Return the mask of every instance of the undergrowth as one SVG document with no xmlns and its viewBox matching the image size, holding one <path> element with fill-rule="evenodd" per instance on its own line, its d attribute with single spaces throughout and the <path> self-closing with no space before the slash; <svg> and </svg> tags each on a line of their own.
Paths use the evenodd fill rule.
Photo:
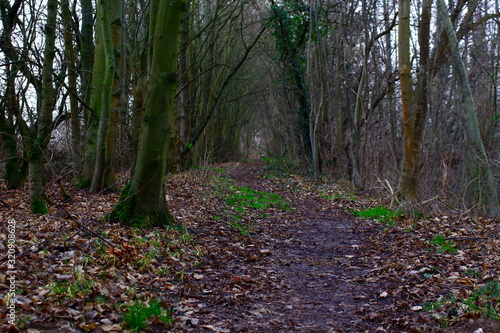
<svg viewBox="0 0 500 333">
<path fill-rule="evenodd" d="M 253 215 L 255 211 L 266 211 L 272 209 L 290 211 L 290 206 L 283 198 L 276 194 L 244 187 L 235 186 L 229 178 L 221 175 L 212 176 L 212 183 L 216 190 L 215 195 L 224 199 L 226 211 L 222 215 L 228 215 L 229 225 L 239 231 L 242 236 L 250 235 L 253 225 L 250 221 L 252 220 L 248 216 Z M 222 219 L 221 215 L 212 218 L 215 221 Z M 265 216 L 265 213 L 260 213 L 259 216 Z"/>
<path fill-rule="evenodd" d="M 148 319 L 152 317 L 156 318 L 164 323 L 174 323 L 173 312 L 173 308 L 171 307 L 163 308 L 159 301 L 155 299 L 151 299 L 148 303 L 137 301 L 125 307 L 127 311 L 123 318 L 126 327 L 137 332 L 137 331 L 142 330 L 148 326 Z"/>
<path fill-rule="evenodd" d="M 490 318 L 500 322 L 500 282 L 496 281 L 489 281 L 486 284 L 479 286 L 466 297 L 461 298 L 453 293 L 443 296 L 436 301 L 425 304 L 422 311 L 434 312 L 434 318 L 442 328 L 448 327 L 461 317 L 467 316 L 471 318 L 476 318 L 483 317 Z"/>
<path fill-rule="evenodd" d="M 382 206 L 377 206 L 375 207 L 361 210 L 354 212 L 354 215 L 360 217 L 364 219 L 371 219 L 376 220 L 388 226 L 394 226 L 397 219 L 401 217 L 402 212 L 397 210 L 392 210 L 386 207 Z"/>
<path fill-rule="evenodd" d="M 458 250 L 457 249 L 452 241 L 446 239 L 443 235 L 439 234 L 437 235 L 436 235 L 431 239 L 430 243 L 435 246 L 438 253 L 441 253 L 448 252 L 452 254 L 456 254 Z"/>
</svg>

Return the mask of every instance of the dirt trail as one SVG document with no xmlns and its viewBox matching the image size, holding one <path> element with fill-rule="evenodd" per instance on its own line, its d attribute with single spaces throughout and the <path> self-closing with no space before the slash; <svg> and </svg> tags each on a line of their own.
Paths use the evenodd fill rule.
<svg viewBox="0 0 500 333">
<path fill-rule="evenodd" d="M 294 210 L 287 212 L 277 212 L 260 221 L 251 236 L 236 244 L 241 247 L 240 258 L 228 258 L 226 267 L 216 267 L 221 258 L 214 256 L 210 281 L 204 281 L 203 289 L 207 291 L 205 301 L 195 316 L 207 327 L 230 332 L 375 332 L 378 326 L 376 318 L 370 319 L 369 309 L 384 306 L 385 299 L 380 298 L 379 286 L 372 286 L 360 277 L 370 269 L 360 257 L 364 254 L 365 239 L 374 231 L 362 227 L 343 211 L 329 207 L 326 203 L 316 198 L 295 195 L 273 183 L 258 177 L 259 165 L 247 164 L 231 170 L 230 175 L 238 185 L 264 191 L 271 191 L 285 198 Z M 227 288 L 228 281 L 232 286 L 232 290 Z"/>
</svg>

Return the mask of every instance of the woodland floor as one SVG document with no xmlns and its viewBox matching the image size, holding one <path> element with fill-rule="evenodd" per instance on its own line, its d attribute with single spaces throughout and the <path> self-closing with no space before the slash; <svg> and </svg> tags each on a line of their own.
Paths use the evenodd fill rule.
<svg viewBox="0 0 500 333">
<path fill-rule="evenodd" d="M 47 216 L 34 216 L 29 213 L 26 189 L 0 192 L 1 251 L 0 296 L 6 303 L 10 274 L 7 270 L 7 220 L 16 220 L 16 327 L 8 327 L 5 306 L 0 311 L 0 332 L 127 332 L 133 323 L 142 322 L 144 332 L 457 332 L 496 333 L 500 332 L 500 231 L 499 221 L 470 216 L 440 216 L 412 218 L 399 215 L 389 221 L 365 220 L 355 217 L 351 212 L 377 205 L 374 199 L 356 197 L 341 184 L 331 180 L 319 186 L 307 178 L 287 173 L 272 174 L 263 164 L 246 162 L 217 165 L 170 176 L 167 181 L 168 200 L 172 213 L 188 231 L 169 229 L 140 230 L 110 223 L 102 219 L 118 200 L 118 194 L 91 194 L 85 191 L 76 191 L 71 199 L 64 202 L 57 199 L 60 192 L 55 184 L 49 184 L 49 194 L 56 201 Z M 141 318 L 141 305 L 157 301 L 161 313 L 149 313 Z M 80 228 L 85 223 L 92 231 Z"/>
</svg>

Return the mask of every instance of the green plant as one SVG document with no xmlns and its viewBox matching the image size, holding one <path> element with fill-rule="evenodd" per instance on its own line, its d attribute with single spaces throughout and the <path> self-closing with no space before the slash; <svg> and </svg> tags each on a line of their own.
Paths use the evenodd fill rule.
<svg viewBox="0 0 500 333">
<path fill-rule="evenodd" d="M 181 270 L 177 272 L 176 273 L 176 277 L 179 281 L 183 281 L 185 277 L 186 274 L 185 271 Z"/>
<path fill-rule="evenodd" d="M 457 300 L 456 299 L 455 294 L 449 294 L 451 295 L 441 297 L 436 301 L 427 303 L 423 306 L 423 310 L 426 311 L 434 311 L 447 304 L 456 304 Z"/>
<path fill-rule="evenodd" d="M 18 328 L 22 328 L 27 324 L 30 322 L 33 317 L 34 316 L 28 315 L 27 316 L 19 318 L 17 322 L 17 324 Z"/>
<path fill-rule="evenodd" d="M 480 273 L 476 270 L 474 269 L 470 269 L 465 272 L 465 274 L 474 278 L 476 278 L 480 277 Z"/>
<path fill-rule="evenodd" d="M 65 281 L 59 281 L 53 282 L 48 286 L 52 294 L 59 294 L 71 297 L 71 298 L 75 298 L 79 295 L 84 295 L 91 294 L 95 285 L 95 282 L 83 279 L 83 278 L 73 282 Z"/>
<path fill-rule="evenodd" d="M 403 214 L 399 211 L 395 211 L 383 206 L 379 206 L 371 208 L 354 212 L 354 215 L 360 217 L 364 219 L 373 219 L 386 224 L 390 226 L 394 225 L 396 219 Z"/>
<path fill-rule="evenodd" d="M 435 318 L 443 328 L 448 327 L 456 318 L 465 314 L 469 314 L 476 318 L 483 317 L 490 318 L 500 322 L 500 282 L 496 281 L 491 281 L 475 289 L 466 299 L 460 299 L 453 293 L 449 295 L 440 297 L 437 301 L 426 303 L 423 308 L 424 311 L 436 312 Z"/>
<path fill-rule="evenodd" d="M 230 224 L 231 226 L 232 227 L 238 230 L 242 236 L 246 236 L 250 233 L 251 229 L 251 226 L 248 225 L 240 222 L 236 220 L 232 220 Z"/>
<path fill-rule="evenodd" d="M 159 268 L 161 269 L 157 269 L 156 272 L 157 275 L 160 276 L 164 277 L 169 275 L 170 273 L 169 269 L 167 268 Z"/>
<path fill-rule="evenodd" d="M 160 252 L 156 249 L 152 249 L 148 251 L 147 251 L 144 255 L 133 262 L 133 265 L 139 269 L 139 271 L 144 272 L 149 270 L 152 266 L 152 264 L 156 262 L 156 258 L 158 257 L 159 253 Z"/>
<path fill-rule="evenodd" d="M 104 295 L 99 295 L 97 298 L 97 302 L 103 304 L 109 303 L 108 302 L 108 296 Z"/>
<path fill-rule="evenodd" d="M 235 211 L 242 212 L 249 208 L 252 209 L 264 210 L 265 209 L 274 208 L 286 210 L 290 209 L 288 204 L 278 195 L 271 193 L 260 191 L 254 190 L 247 187 L 231 187 L 232 194 L 226 198 L 226 203 L 234 208 Z"/>
<path fill-rule="evenodd" d="M 136 245 L 141 245 L 145 244 L 149 241 L 147 237 L 134 236 L 131 240 L 131 244 Z"/>
<path fill-rule="evenodd" d="M 87 254 L 85 254 L 81 259 L 81 263 L 83 266 L 87 266 L 91 265 L 95 263 L 95 259 L 91 256 Z"/>
<path fill-rule="evenodd" d="M 196 241 L 196 240 L 195 236 L 190 233 L 186 231 L 186 232 L 181 233 L 179 236 L 179 238 L 182 242 L 187 243 L 195 243 Z"/>
<path fill-rule="evenodd" d="M 126 294 L 130 296 L 132 296 L 137 294 L 137 287 L 133 286 L 127 286 L 126 289 Z"/>
<path fill-rule="evenodd" d="M 458 250 L 457 249 L 452 241 L 447 240 L 445 237 L 440 234 L 435 236 L 431 239 L 431 244 L 436 246 L 439 253 L 443 253 L 448 251 L 448 252 L 452 254 L 456 254 Z"/>
<path fill-rule="evenodd" d="M 173 308 L 171 307 L 164 309 L 158 301 L 152 298 L 147 304 L 142 302 L 136 301 L 131 305 L 127 306 L 128 312 L 124 315 L 123 319 L 127 327 L 132 330 L 137 331 L 141 330 L 147 327 L 147 321 L 150 317 L 154 316 L 159 318 L 162 322 L 166 323 L 170 323 L 174 321 L 173 316 Z"/>
<path fill-rule="evenodd" d="M 472 313 L 477 314 L 500 321 L 500 282 L 490 281 L 476 290 L 463 302 L 467 307 L 466 313 Z"/>
</svg>

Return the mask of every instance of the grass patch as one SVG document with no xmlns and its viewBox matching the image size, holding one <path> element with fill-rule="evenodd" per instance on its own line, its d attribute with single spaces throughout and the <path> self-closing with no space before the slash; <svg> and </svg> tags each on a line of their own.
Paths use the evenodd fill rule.
<svg viewBox="0 0 500 333">
<path fill-rule="evenodd" d="M 437 252 L 442 253 L 448 252 L 452 254 L 456 254 L 458 250 L 457 249 L 452 241 L 447 240 L 443 235 L 440 234 L 433 237 L 430 242 L 433 245 L 437 248 Z"/>
<path fill-rule="evenodd" d="M 261 217 L 268 217 L 266 210 L 272 209 L 289 211 L 291 210 L 289 205 L 283 198 L 276 194 L 252 189 L 248 187 L 243 187 L 235 186 L 231 179 L 220 176 L 212 176 L 212 184 L 215 188 L 215 195 L 225 201 L 225 211 L 217 215 L 211 217 L 212 221 L 220 221 L 225 220 L 233 228 L 237 229 L 242 236 L 250 235 L 253 225 L 245 221 L 249 215 L 255 216 L 256 211 L 263 211 L 257 214 Z"/>
<path fill-rule="evenodd" d="M 148 326 L 148 320 L 152 317 L 156 317 L 161 321 L 168 324 L 174 322 L 173 313 L 173 307 L 163 308 L 162 305 L 157 300 L 151 299 L 148 304 L 141 302 L 137 301 L 127 307 L 127 312 L 123 318 L 126 327 L 132 330 L 137 331 L 144 329 Z"/>
<path fill-rule="evenodd" d="M 95 282 L 88 280 L 81 280 L 79 281 L 70 282 L 68 281 L 59 281 L 53 282 L 49 285 L 49 289 L 52 294 L 58 294 L 68 296 L 73 299 L 80 295 L 88 295 L 92 293 L 95 285 Z"/>
<path fill-rule="evenodd" d="M 241 222 L 235 218 L 236 219 L 231 220 L 230 225 L 232 227 L 238 230 L 242 236 L 248 236 L 252 229 L 252 226 Z"/>
<path fill-rule="evenodd" d="M 478 318 L 483 317 L 489 318 L 500 322 L 500 282 L 496 281 L 491 281 L 478 287 L 466 298 L 459 298 L 454 294 L 442 297 L 436 301 L 425 304 L 422 311 L 435 312 L 434 318 L 444 329 L 449 326 L 460 317 L 466 315 Z"/>
<path fill-rule="evenodd" d="M 396 220 L 402 215 L 402 211 L 395 211 L 383 206 L 379 206 L 371 208 L 354 212 L 354 215 L 360 217 L 364 219 L 373 219 L 383 223 L 389 226 L 394 226 Z"/>
<path fill-rule="evenodd" d="M 278 195 L 271 193 L 260 191 L 254 190 L 247 187 L 232 187 L 232 194 L 226 198 L 226 203 L 234 208 L 234 210 L 238 212 L 242 212 L 248 209 L 254 209 L 263 210 L 271 208 L 286 210 L 290 209 L 288 204 Z"/>
</svg>

